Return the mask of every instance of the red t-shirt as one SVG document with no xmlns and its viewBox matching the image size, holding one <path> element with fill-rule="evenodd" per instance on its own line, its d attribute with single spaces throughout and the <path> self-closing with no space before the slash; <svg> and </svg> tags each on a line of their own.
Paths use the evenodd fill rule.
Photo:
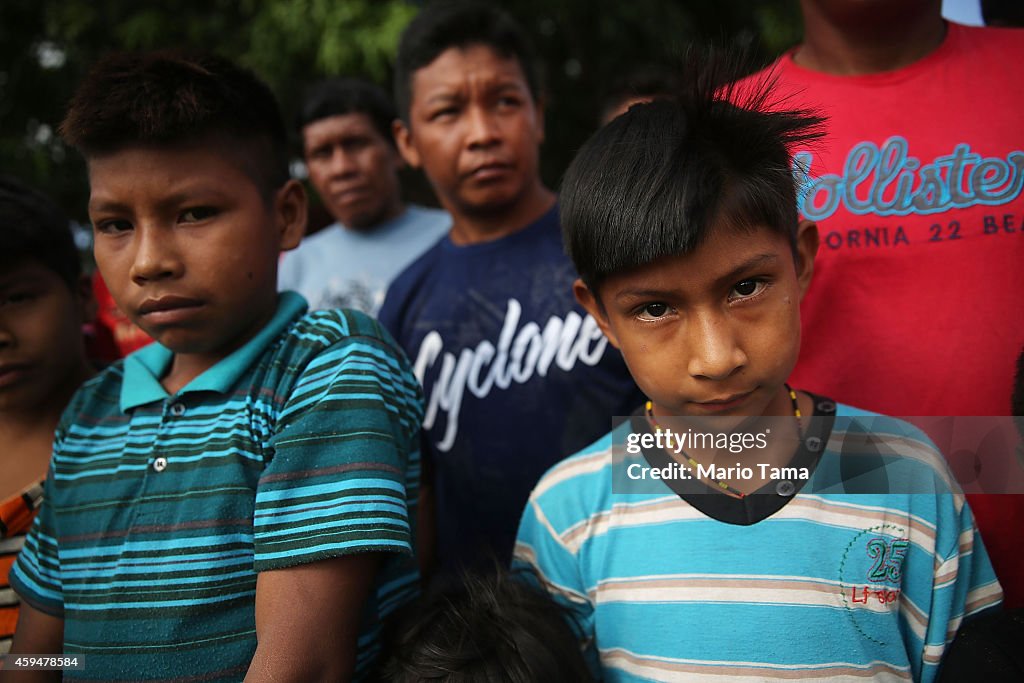
<svg viewBox="0 0 1024 683">
<path fill-rule="evenodd" d="M 803 347 L 791 383 L 856 406 L 896 416 L 933 415 L 1008 415 L 1016 359 L 1024 346 L 1024 93 L 1020 83 L 1024 52 L 1024 30 L 971 28 L 949 23 L 947 37 L 937 50 L 903 70 L 847 78 L 814 72 L 796 65 L 790 52 L 775 63 L 781 94 L 794 96 L 786 105 L 810 105 L 829 116 L 826 139 L 817 146 L 797 150 L 797 160 L 809 164 L 810 189 L 800 200 L 801 215 L 817 221 L 821 239 L 812 285 L 802 305 Z M 977 520 L 1010 604 L 1024 604 L 1024 557 L 1017 542 L 1024 523 L 1024 496 L 970 497 Z"/>
</svg>

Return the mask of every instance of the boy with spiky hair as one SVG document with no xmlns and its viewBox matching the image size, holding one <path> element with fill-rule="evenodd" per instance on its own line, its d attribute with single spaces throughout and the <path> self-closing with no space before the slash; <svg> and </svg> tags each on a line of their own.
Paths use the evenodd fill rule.
<svg viewBox="0 0 1024 683">
<path fill-rule="evenodd" d="M 900 420 L 875 416 L 787 386 L 800 346 L 799 302 L 810 284 L 818 241 L 815 225 L 798 221 L 789 147 L 817 139 L 822 120 L 808 113 L 782 110 L 767 87 L 741 95 L 717 87 L 724 72 L 707 63 L 682 79 L 687 90 L 674 98 L 635 106 L 594 135 L 573 161 L 562 187 L 562 221 L 565 243 L 581 276 L 575 294 L 623 356 L 647 400 L 628 423 L 546 473 L 532 494 L 519 529 L 516 557 L 555 597 L 575 610 L 583 638 L 603 681 L 825 679 L 932 680 L 943 651 L 963 618 L 999 603 L 1002 594 L 963 497 L 946 489 L 940 457 L 921 434 Z M 874 427 L 866 441 L 884 452 L 893 447 L 922 458 L 908 462 L 915 491 L 878 487 L 851 494 L 839 454 L 861 464 L 851 418 L 858 415 Z M 770 417 L 770 436 L 763 449 L 664 446 L 685 436 L 679 425 L 699 425 L 713 432 L 743 431 Z M 664 478 L 639 480 L 653 471 Z"/>
<path fill-rule="evenodd" d="M 0 175 L 0 445 L 0 598 L 0 655 L 8 652 L 19 611 L 17 598 L 10 589 L 8 579 L 9 569 L 22 545 L 42 498 L 42 484 L 52 450 L 53 434 L 61 414 L 76 389 L 95 372 L 87 358 L 82 329 L 90 310 L 89 280 L 83 274 L 68 219 L 48 198 L 13 178 Z"/>
<path fill-rule="evenodd" d="M 272 93 L 255 75 L 213 55 L 156 53 L 114 55 L 99 62 L 76 91 L 61 132 L 87 158 L 96 262 L 120 309 L 157 341 L 97 375 L 76 395 L 58 426 L 43 506 L 12 573 L 12 584 L 25 603 L 13 652 L 84 654 L 87 667 L 65 674 L 100 680 L 344 680 L 362 675 L 373 662 L 381 620 L 415 593 L 416 573 L 411 558 L 412 514 L 418 465 L 417 432 L 422 412 L 420 393 L 406 359 L 374 321 L 350 310 L 305 314 L 307 303 L 295 294 L 275 292 L 279 251 L 295 247 L 304 228 L 307 201 L 300 185 L 287 177 L 285 132 Z"/>
</svg>

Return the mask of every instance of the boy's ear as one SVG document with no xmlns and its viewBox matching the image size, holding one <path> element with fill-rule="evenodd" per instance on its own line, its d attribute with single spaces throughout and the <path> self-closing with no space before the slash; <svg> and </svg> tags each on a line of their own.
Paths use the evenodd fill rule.
<svg viewBox="0 0 1024 683">
<path fill-rule="evenodd" d="M 421 160 L 419 155 L 412 142 L 412 133 L 409 127 L 400 119 L 396 119 L 392 125 L 393 133 L 397 147 L 401 156 L 410 167 L 418 170 L 421 166 Z"/>
<path fill-rule="evenodd" d="M 796 268 L 801 300 L 808 290 L 813 276 L 814 262 L 819 246 L 819 236 L 816 223 L 808 220 L 802 220 L 798 225 L 798 231 L 796 241 Z"/>
<path fill-rule="evenodd" d="M 277 222 L 279 238 L 279 247 L 281 251 L 291 250 L 297 247 L 306 231 L 308 208 L 308 202 L 304 186 L 298 180 L 290 179 L 276 192 L 274 209 Z"/>
<path fill-rule="evenodd" d="M 577 278 L 573 284 L 573 290 L 575 297 L 580 304 L 595 320 L 603 333 L 615 348 L 620 348 L 616 338 L 610 326 L 606 312 L 595 294 L 581 279 Z"/>
</svg>

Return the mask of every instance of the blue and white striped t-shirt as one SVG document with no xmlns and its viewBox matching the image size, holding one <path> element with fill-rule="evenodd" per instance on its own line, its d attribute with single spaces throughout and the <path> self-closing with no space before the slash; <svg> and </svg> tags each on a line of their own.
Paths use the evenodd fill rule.
<svg viewBox="0 0 1024 683">
<path fill-rule="evenodd" d="M 534 489 L 519 528 L 514 564 L 534 576 L 576 616 L 588 658 L 606 681 L 929 680 L 935 677 L 941 655 L 964 618 L 998 604 L 1003 596 L 963 495 L 944 492 L 944 464 L 927 439 L 904 421 L 873 416 L 871 439 L 845 429 L 841 418 L 867 414 L 839 405 L 834 426 L 814 448 L 822 453 L 803 489 L 785 491 L 786 498 L 763 518 L 727 523 L 701 511 L 662 481 L 652 482 L 640 494 L 613 493 L 613 479 L 633 457 L 622 446 L 625 434 L 609 435 L 551 469 Z M 865 443 L 904 454 L 909 468 L 929 467 L 916 483 L 932 492 L 821 493 L 830 486 L 821 480 L 839 471 L 838 458 Z M 701 508 L 725 507 L 708 504 L 727 495 L 707 489 Z M 633 429 L 627 421 L 616 432 Z"/>
</svg>

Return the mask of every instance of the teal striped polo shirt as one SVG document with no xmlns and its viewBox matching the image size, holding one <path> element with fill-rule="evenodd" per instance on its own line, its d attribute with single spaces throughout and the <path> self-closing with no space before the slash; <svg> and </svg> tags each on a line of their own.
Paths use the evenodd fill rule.
<svg viewBox="0 0 1024 683">
<path fill-rule="evenodd" d="M 361 675 L 374 663 L 381 619 L 417 595 L 418 576 L 412 556 L 414 508 L 420 480 L 418 438 L 423 397 L 406 358 L 374 320 L 354 311 L 322 311 L 306 315 L 306 302 L 294 293 L 283 293 L 274 318 L 254 338 L 171 396 L 158 382 L 172 361 L 172 352 L 156 343 L 140 350 L 93 378 L 75 395 L 58 428 L 43 505 L 10 576 L 12 585 L 27 604 L 64 620 L 65 652 L 85 655 L 85 669 L 67 672 L 68 678 L 88 680 L 241 680 L 256 648 L 254 604 L 257 573 L 359 552 L 388 553 L 366 605 L 358 645 L 357 670 Z"/>
</svg>

